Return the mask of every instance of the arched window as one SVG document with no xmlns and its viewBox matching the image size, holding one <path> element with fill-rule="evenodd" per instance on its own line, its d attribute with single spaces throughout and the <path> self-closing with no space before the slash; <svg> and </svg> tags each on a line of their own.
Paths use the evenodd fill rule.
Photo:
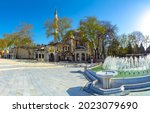
<svg viewBox="0 0 150 113">
<path fill-rule="evenodd" d="M 39 54 L 39 58 L 41 58 L 41 54 Z"/>
<path fill-rule="evenodd" d="M 42 54 L 42 58 L 44 59 L 44 54 Z"/>
</svg>

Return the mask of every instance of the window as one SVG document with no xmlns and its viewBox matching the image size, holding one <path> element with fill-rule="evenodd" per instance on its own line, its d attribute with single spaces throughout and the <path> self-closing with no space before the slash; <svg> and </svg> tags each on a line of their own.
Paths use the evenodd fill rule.
<svg viewBox="0 0 150 113">
<path fill-rule="evenodd" d="M 41 54 L 39 54 L 39 58 L 41 58 Z"/>
<path fill-rule="evenodd" d="M 38 58 L 38 54 L 36 54 L 36 60 Z"/>
<path fill-rule="evenodd" d="M 44 54 L 42 54 L 42 58 L 44 58 Z"/>
</svg>

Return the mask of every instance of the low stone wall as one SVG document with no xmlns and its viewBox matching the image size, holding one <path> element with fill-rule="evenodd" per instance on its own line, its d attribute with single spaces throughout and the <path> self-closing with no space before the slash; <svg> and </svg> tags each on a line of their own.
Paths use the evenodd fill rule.
<svg viewBox="0 0 150 113">
<path fill-rule="evenodd" d="M 103 89 L 99 87 L 96 87 L 96 83 L 98 82 L 96 79 L 95 81 L 87 83 L 87 84 L 84 88 L 85 91 L 94 95 L 96 94 L 101 95 L 108 95 L 117 93 L 121 93 L 121 91 L 122 93 L 121 88 L 105 89 Z"/>
<path fill-rule="evenodd" d="M 102 79 L 95 74 L 97 73 L 91 70 L 86 70 L 85 72 L 90 74 L 92 76 L 98 80 L 102 82 Z"/>
<path fill-rule="evenodd" d="M 146 75 L 148 76 L 144 76 L 132 78 L 112 78 L 111 81 L 111 86 L 112 88 L 117 87 L 119 87 L 123 85 L 134 84 L 138 84 L 143 83 L 150 82 L 150 75 Z"/>
<path fill-rule="evenodd" d="M 86 74 L 86 78 L 90 80 L 88 81 L 94 81 L 98 79 L 88 71 L 86 70 L 84 73 Z"/>
<path fill-rule="evenodd" d="M 119 88 L 105 89 L 96 87 L 96 83 L 99 81 L 94 81 L 91 86 L 90 88 L 96 93 L 102 95 L 109 95 L 110 94 L 121 93 L 122 91 L 120 87 Z"/>
<path fill-rule="evenodd" d="M 147 83 L 142 83 L 129 85 L 124 85 L 124 89 L 127 90 L 129 90 L 131 92 L 143 91 L 148 90 L 150 89 L 150 82 L 145 82 Z"/>
</svg>

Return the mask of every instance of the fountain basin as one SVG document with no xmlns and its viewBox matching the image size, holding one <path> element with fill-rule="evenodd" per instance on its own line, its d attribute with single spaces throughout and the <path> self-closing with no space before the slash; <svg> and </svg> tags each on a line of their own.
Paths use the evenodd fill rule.
<svg viewBox="0 0 150 113">
<path fill-rule="evenodd" d="M 110 77 L 115 76 L 119 73 L 116 71 L 98 71 L 100 72 L 96 72 L 97 76 L 109 76 L 107 77 L 112 76 Z"/>
<path fill-rule="evenodd" d="M 106 95 L 120 93 L 128 91 L 131 92 L 135 92 L 147 90 L 150 90 L 150 75 L 138 77 L 121 78 L 114 78 L 111 76 L 109 76 L 100 75 L 96 73 L 91 70 L 86 70 L 85 72 L 87 76 L 92 77 L 95 79 L 91 80 L 93 82 L 88 83 L 88 84 L 85 89 L 87 89 L 84 91 L 90 91 L 94 93 L 102 95 Z M 109 81 L 107 81 L 106 82 L 105 77 L 107 78 L 108 77 L 109 79 Z M 101 84 L 99 85 L 96 84 Z"/>
<path fill-rule="evenodd" d="M 149 90 L 150 88 L 150 55 L 146 55 L 148 56 L 143 56 L 133 57 L 135 56 L 127 57 L 116 57 L 108 56 L 105 60 L 103 64 L 95 67 L 90 70 L 91 69 L 86 69 L 85 71 L 88 76 L 88 77 L 92 78 L 88 88 L 92 90 L 93 92 L 97 92 L 99 94 L 111 94 L 123 92 L 128 91 L 132 92 L 135 91 Z M 93 70 L 97 71 L 95 72 L 91 71 Z M 106 70 L 110 70 L 111 71 L 106 71 Z M 98 84 L 100 85 L 97 85 Z"/>
<path fill-rule="evenodd" d="M 100 80 L 102 81 L 102 88 L 105 89 L 109 89 L 111 86 L 110 85 L 112 77 L 118 74 L 116 71 L 100 71 L 96 73 L 96 75 L 99 79 Z"/>
</svg>

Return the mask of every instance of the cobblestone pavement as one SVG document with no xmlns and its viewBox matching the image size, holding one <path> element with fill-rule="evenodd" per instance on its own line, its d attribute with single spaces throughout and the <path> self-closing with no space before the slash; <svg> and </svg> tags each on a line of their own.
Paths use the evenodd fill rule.
<svg viewBox="0 0 150 113">
<path fill-rule="evenodd" d="M 66 95 L 75 96 L 81 96 L 90 95 L 88 94 L 82 90 L 82 87 L 89 81 L 87 81 L 82 73 L 83 69 L 81 68 L 65 67 L 60 65 L 45 63 L 25 62 L 21 62 L 16 60 L 12 60 L 0 59 L 0 95 L 3 96 L 68 96 Z"/>
</svg>

